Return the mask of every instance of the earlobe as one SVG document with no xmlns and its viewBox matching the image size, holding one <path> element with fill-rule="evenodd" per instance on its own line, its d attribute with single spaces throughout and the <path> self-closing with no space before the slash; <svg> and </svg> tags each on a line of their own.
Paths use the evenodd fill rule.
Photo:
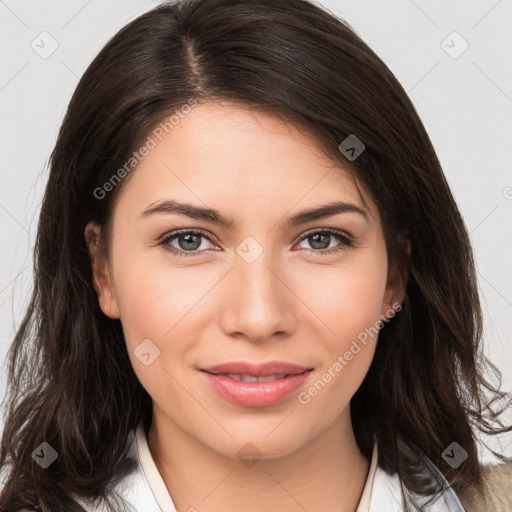
<svg viewBox="0 0 512 512">
<path fill-rule="evenodd" d="M 89 222 L 85 229 L 85 238 L 88 249 L 91 262 L 93 278 L 93 285 L 98 297 L 99 304 L 101 309 L 105 315 L 113 319 L 120 318 L 119 310 L 116 296 L 108 263 L 108 257 L 104 255 L 100 249 L 100 244 L 101 228 L 97 223 Z"/>
</svg>

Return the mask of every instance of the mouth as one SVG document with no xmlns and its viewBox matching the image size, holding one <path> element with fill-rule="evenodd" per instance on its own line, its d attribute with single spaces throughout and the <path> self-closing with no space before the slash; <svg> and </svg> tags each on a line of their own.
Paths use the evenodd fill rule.
<svg viewBox="0 0 512 512">
<path fill-rule="evenodd" d="M 277 361 L 271 361 L 263 363 L 253 363 L 246 361 L 237 361 L 235 362 L 229 362 L 203 368 L 202 370 L 215 375 L 221 374 L 230 376 L 234 375 L 254 377 L 278 377 L 282 378 L 289 375 L 296 375 L 312 369 L 312 368 L 287 362 Z"/>
<path fill-rule="evenodd" d="M 280 363 L 274 362 L 258 365 L 242 362 L 240 363 L 228 363 L 214 367 L 205 368 L 201 370 L 211 388 L 220 396 L 232 403 L 247 407 L 268 407 L 280 403 L 300 387 L 314 369 L 286 363 Z"/>
<path fill-rule="evenodd" d="M 262 382 L 269 382 L 279 380 L 288 377 L 294 374 L 280 374 L 264 376 L 260 376 L 241 374 L 233 374 L 235 373 L 228 374 L 205 372 L 213 375 L 220 376 L 235 380 L 241 382 L 249 383 Z"/>
</svg>

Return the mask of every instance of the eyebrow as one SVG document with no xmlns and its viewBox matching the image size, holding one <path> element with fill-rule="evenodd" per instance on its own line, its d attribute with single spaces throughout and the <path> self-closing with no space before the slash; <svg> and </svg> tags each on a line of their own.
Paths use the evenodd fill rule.
<svg viewBox="0 0 512 512">
<path fill-rule="evenodd" d="M 139 215 L 142 217 L 147 217 L 154 214 L 161 213 L 170 213 L 181 214 L 192 218 L 206 221 L 218 224 L 228 229 L 234 227 L 234 221 L 226 217 L 217 210 L 209 208 L 197 206 L 172 200 L 165 200 L 152 204 Z M 354 204 L 340 201 L 336 201 L 311 209 L 302 210 L 288 219 L 285 224 L 287 227 L 291 227 L 303 224 L 311 221 L 325 218 L 339 214 L 350 212 L 359 214 L 364 217 L 365 221 L 369 223 L 369 218 L 368 214 L 365 210 Z"/>
</svg>

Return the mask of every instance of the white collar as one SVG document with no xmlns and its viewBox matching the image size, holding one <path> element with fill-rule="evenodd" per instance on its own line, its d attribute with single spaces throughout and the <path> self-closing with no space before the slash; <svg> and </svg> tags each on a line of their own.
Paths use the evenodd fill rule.
<svg viewBox="0 0 512 512">
<path fill-rule="evenodd" d="M 375 475 L 377 470 L 378 464 L 377 465 L 378 458 L 377 445 L 375 442 L 374 446 L 368 474 L 367 478 L 358 507 L 357 508 L 356 512 L 370 512 L 370 506 L 372 491 L 374 483 Z"/>
<path fill-rule="evenodd" d="M 136 430 L 136 440 L 138 451 L 138 455 L 141 468 L 150 487 L 153 495 L 160 508 L 161 512 L 177 512 L 168 490 L 150 452 L 147 441 L 146 435 L 141 423 Z"/>
</svg>

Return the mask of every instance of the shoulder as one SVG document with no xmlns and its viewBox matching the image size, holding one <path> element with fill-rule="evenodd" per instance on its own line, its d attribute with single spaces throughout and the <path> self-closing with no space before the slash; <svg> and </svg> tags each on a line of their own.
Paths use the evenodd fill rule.
<svg viewBox="0 0 512 512">
<path fill-rule="evenodd" d="M 404 509 L 404 503 L 399 479 L 397 474 L 390 474 L 385 471 L 379 466 L 375 473 L 370 505 L 368 512 L 380 512 L 384 510 L 387 512 L 402 512 Z M 421 509 L 430 512 L 465 512 L 461 502 L 456 494 L 448 485 L 446 481 L 443 481 L 444 491 L 437 496 L 434 501 L 426 505 L 433 496 L 412 495 L 421 506 L 426 506 Z M 411 496 L 407 491 L 406 489 L 406 495 Z"/>
<path fill-rule="evenodd" d="M 400 478 L 396 472 L 386 471 L 378 451 L 377 442 L 375 442 L 367 483 L 363 492 L 363 498 L 369 495 L 370 499 L 362 499 L 358 512 L 402 512 L 412 506 L 415 511 L 417 504 L 423 512 L 466 512 L 459 498 L 442 473 L 424 454 L 421 459 L 421 472 L 425 479 L 437 481 L 440 491 L 433 495 L 420 495 L 409 490 L 405 485 L 401 485 Z"/>
<path fill-rule="evenodd" d="M 121 508 L 115 509 L 130 512 L 162 512 L 154 496 L 141 464 L 136 432 L 132 430 L 127 439 L 127 449 L 125 458 L 120 462 L 118 476 L 115 476 L 108 492 L 113 501 L 119 502 Z M 106 512 L 107 508 L 104 504 L 100 505 L 97 500 L 86 499 L 75 494 L 73 496 L 76 502 L 87 512 Z M 127 467 L 126 461 L 132 469 L 127 473 L 123 470 Z M 34 511 L 23 509 L 15 512 L 32 512 Z M 2 491 L 2 480 L 0 480 L 0 496 Z M 172 508 L 168 512 L 175 512 Z"/>
<path fill-rule="evenodd" d="M 385 471 L 380 462 L 376 465 L 371 486 L 371 500 L 368 508 L 363 508 L 362 511 L 367 512 L 401 512 L 411 506 L 416 510 L 416 505 L 425 512 L 465 512 L 462 503 L 441 472 L 427 457 L 423 456 L 423 465 L 422 474 L 429 479 L 433 478 L 438 481 L 440 491 L 433 495 L 421 495 L 413 492 L 402 486 L 397 473 Z"/>
<path fill-rule="evenodd" d="M 127 511 L 161 512 L 151 490 L 141 465 L 139 454 L 139 448 L 137 442 L 136 432 L 132 431 L 127 440 L 128 449 L 125 460 L 129 459 L 133 466 L 133 470 L 129 473 L 118 479 L 116 483 L 111 487 L 110 496 L 114 499 L 121 499 Z M 86 512 L 106 512 L 106 507 L 100 507 L 94 503 L 80 499 L 77 500 Z"/>
<path fill-rule="evenodd" d="M 484 493 L 471 486 L 460 496 L 461 500 L 468 512 L 485 512 L 489 511 L 498 512 L 510 512 L 512 509 L 512 462 L 507 464 L 489 465 L 483 467 L 483 475 Z"/>
</svg>

